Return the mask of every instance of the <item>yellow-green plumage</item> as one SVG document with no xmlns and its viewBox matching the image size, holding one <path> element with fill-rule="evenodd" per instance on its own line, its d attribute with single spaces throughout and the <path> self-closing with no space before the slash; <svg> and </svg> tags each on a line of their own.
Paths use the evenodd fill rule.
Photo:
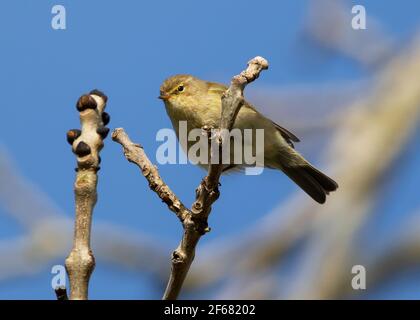
<svg viewBox="0 0 420 320">
<path fill-rule="evenodd" d="M 300 141 L 294 134 L 270 120 L 257 111 L 251 104 L 246 101 L 238 113 L 233 127 L 241 130 L 250 129 L 264 129 L 264 167 L 281 170 L 287 175 L 315 200 L 320 203 L 324 203 L 328 193 L 337 189 L 337 183 L 315 168 L 294 149 L 293 142 Z M 221 98 L 227 87 L 219 83 L 203 81 L 190 75 L 176 75 L 165 80 L 160 89 L 160 97 L 164 100 L 167 113 L 171 120 L 174 128 L 179 138 L 179 121 L 187 121 L 187 132 L 196 128 L 200 129 L 206 126 L 214 129 L 219 125 L 221 113 Z M 232 163 L 232 165 L 226 165 L 226 169 L 242 167 Z M 190 148 L 193 142 L 183 147 L 185 151 Z"/>
</svg>

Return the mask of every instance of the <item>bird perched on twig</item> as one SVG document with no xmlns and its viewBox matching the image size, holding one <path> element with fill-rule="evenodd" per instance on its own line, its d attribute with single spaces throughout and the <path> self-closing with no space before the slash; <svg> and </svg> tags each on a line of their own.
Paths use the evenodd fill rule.
<svg viewBox="0 0 420 320">
<path fill-rule="evenodd" d="M 338 187 L 336 182 L 310 164 L 307 160 L 294 149 L 293 142 L 299 142 L 298 138 L 292 133 L 259 113 L 252 105 L 245 101 L 238 113 L 232 129 L 239 129 L 242 133 L 247 129 L 255 130 L 264 129 L 263 149 L 264 167 L 281 170 L 318 203 L 324 203 L 329 192 L 335 191 Z M 188 133 L 191 129 L 216 128 L 220 125 L 221 109 L 221 99 L 223 94 L 228 88 L 220 83 L 204 81 L 190 75 L 175 75 L 165 80 L 161 86 L 159 98 L 164 101 L 167 113 L 179 139 L 180 121 L 186 121 Z M 240 169 L 247 165 L 244 161 L 234 161 L 232 156 L 231 161 L 224 167 L 223 172 Z M 182 146 L 187 153 L 192 144 L 189 140 L 186 144 L 180 141 Z M 258 149 L 255 145 L 256 139 L 251 141 L 253 153 Z M 206 168 L 210 162 L 198 164 Z M 247 143 L 243 139 L 241 143 Z"/>
</svg>

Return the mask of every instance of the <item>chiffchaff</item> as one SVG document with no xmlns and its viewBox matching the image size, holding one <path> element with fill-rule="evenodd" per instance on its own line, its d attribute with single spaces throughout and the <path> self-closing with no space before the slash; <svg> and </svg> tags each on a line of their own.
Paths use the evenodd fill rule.
<svg viewBox="0 0 420 320">
<path fill-rule="evenodd" d="M 281 170 L 318 203 L 324 203 L 329 192 L 336 190 L 338 186 L 336 182 L 315 168 L 294 149 L 293 142 L 300 141 L 294 134 L 262 115 L 249 103 L 245 102 L 237 116 L 233 128 L 241 130 L 250 129 L 254 130 L 263 129 L 264 133 L 263 147 L 264 167 Z M 168 113 L 179 140 L 179 128 L 181 120 L 186 122 L 188 132 L 193 129 L 210 128 L 218 128 L 221 115 L 221 96 L 228 88 L 221 84 L 201 80 L 190 75 L 175 75 L 165 80 L 161 86 L 159 98 L 163 100 Z M 246 164 L 232 161 L 224 167 L 224 172 L 233 169 L 243 168 Z M 186 153 L 191 145 L 188 141 L 186 146 L 181 143 Z M 208 162 L 199 164 L 207 167 Z"/>
</svg>

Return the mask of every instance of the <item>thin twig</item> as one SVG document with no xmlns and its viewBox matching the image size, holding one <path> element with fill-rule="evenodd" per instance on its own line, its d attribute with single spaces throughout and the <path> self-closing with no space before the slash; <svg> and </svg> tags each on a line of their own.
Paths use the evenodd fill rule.
<svg viewBox="0 0 420 320">
<path fill-rule="evenodd" d="M 164 203 L 166 203 L 169 209 L 174 212 L 181 222 L 183 222 L 186 216 L 191 215 L 190 211 L 186 208 L 174 193 L 163 181 L 156 167 L 149 159 L 140 144 L 133 143 L 123 128 L 116 128 L 112 134 L 112 139 L 123 146 L 124 154 L 128 161 L 137 165 L 140 169 L 144 177 L 148 180 L 150 189 L 155 192 Z"/>
<path fill-rule="evenodd" d="M 209 231 L 208 224 L 208 217 L 211 211 L 211 206 L 219 197 L 218 185 L 223 166 L 220 160 L 216 165 L 212 163 L 209 167 L 208 175 L 201 182 L 196 191 L 196 199 L 190 210 L 186 209 L 177 197 L 161 179 L 156 168 L 149 160 L 141 147 L 130 140 L 122 128 L 114 130 L 112 138 L 123 146 L 125 155 L 129 161 L 138 165 L 149 182 L 149 185 L 168 206 L 171 210 L 175 212 L 182 223 L 184 232 L 181 242 L 172 255 L 172 265 L 170 277 L 164 294 L 163 299 L 176 299 L 178 296 L 195 255 L 195 248 L 202 235 Z M 240 74 L 232 78 L 231 85 L 222 98 L 222 111 L 219 128 L 214 136 L 217 148 L 211 150 L 212 157 L 221 152 L 224 143 L 228 141 L 225 136 L 232 128 L 236 117 L 244 101 L 243 92 L 246 85 L 258 78 L 261 71 L 268 68 L 268 62 L 263 57 L 257 57 L 248 62 L 248 68 Z"/>
<path fill-rule="evenodd" d="M 68 131 L 67 136 L 68 142 L 72 145 L 72 149 L 76 156 L 78 165 L 76 179 L 74 186 L 76 209 L 76 214 L 73 247 L 65 263 L 70 283 L 70 300 L 86 300 L 88 297 L 88 289 L 89 279 L 95 265 L 95 260 L 90 246 L 91 226 L 93 210 L 97 200 L 97 171 L 101 168 L 99 167 L 100 161 L 99 153 L 103 146 L 103 141 L 110 130 L 106 127 L 109 121 L 109 115 L 103 111 L 106 105 L 107 97 L 101 92 L 94 90 L 88 95 L 84 95 L 77 101 L 77 108 L 80 113 L 81 131 L 76 129 Z"/>
<path fill-rule="evenodd" d="M 59 286 L 55 288 L 55 293 L 58 301 L 59 300 L 68 300 L 67 290 L 66 290 L 65 286 Z"/>
<path fill-rule="evenodd" d="M 208 224 L 208 217 L 211 211 L 212 204 L 218 199 L 219 195 L 218 185 L 223 166 L 221 162 L 213 164 L 213 160 L 209 167 L 208 175 L 201 182 L 196 191 L 196 199 L 192 207 L 192 214 L 185 219 L 183 224 L 184 232 L 183 237 L 179 245 L 172 255 L 172 267 L 170 277 L 164 294 L 163 299 L 176 299 L 178 296 L 195 255 L 195 249 L 198 242 L 202 235 L 209 231 Z M 258 78 L 261 71 L 268 68 L 268 63 L 263 57 L 256 57 L 248 62 L 248 68 L 236 76 L 232 78 L 230 86 L 222 97 L 222 111 L 219 130 L 215 135 L 216 142 L 218 143 L 218 150 L 213 149 L 214 143 L 211 148 L 212 160 L 218 151 L 219 156 L 224 144 L 229 141 L 225 137 L 232 128 L 236 117 L 244 101 L 243 95 L 243 91 L 246 85 Z"/>
</svg>

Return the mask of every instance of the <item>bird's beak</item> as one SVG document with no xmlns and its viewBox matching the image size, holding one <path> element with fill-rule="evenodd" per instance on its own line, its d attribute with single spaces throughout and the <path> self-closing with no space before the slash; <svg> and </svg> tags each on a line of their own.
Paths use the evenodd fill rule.
<svg viewBox="0 0 420 320">
<path fill-rule="evenodd" d="M 170 95 L 165 94 L 161 94 L 157 97 L 160 99 L 166 101 L 169 99 Z"/>
</svg>

